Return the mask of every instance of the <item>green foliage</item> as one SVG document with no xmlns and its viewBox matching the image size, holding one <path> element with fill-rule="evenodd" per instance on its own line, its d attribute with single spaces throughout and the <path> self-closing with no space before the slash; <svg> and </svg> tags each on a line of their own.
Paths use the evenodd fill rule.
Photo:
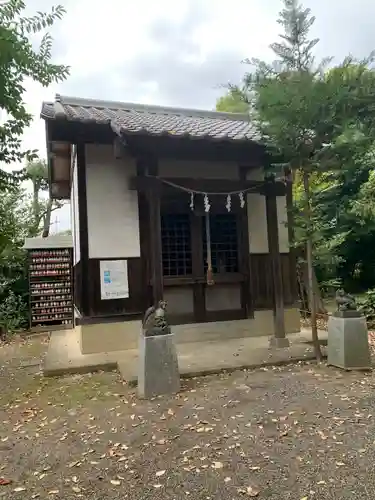
<svg viewBox="0 0 375 500">
<path fill-rule="evenodd" d="M 48 190 L 48 169 L 46 161 L 38 159 L 28 163 L 25 170 L 25 178 L 30 181 L 31 181 L 33 190 L 31 205 L 32 215 L 32 224 L 29 228 L 29 236 L 38 236 L 41 232 L 41 226 L 43 226 L 43 234 L 48 237 L 50 222 L 51 212 L 59 208 L 63 205 L 57 202 L 53 202 L 49 197 L 41 197 L 41 192 Z"/>
<path fill-rule="evenodd" d="M 23 249 L 24 242 L 27 237 L 40 235 L 46 224 L 45 219 L 49 202 L 48 198 L 40 200 L 40 196 L 47 187 L 46 177 L 47 171 L 45 162 L 39 160 L 27 165 L 26 170 L 27 179 L 32 181 L 34 191 L 32 196 L 18 184 L 11 189 L 6 189 L 0 197 L 0 327 L 11 333 L 16 329 L 27 326 L 28 294 L 28 286 L 26 253 Z M 54 208 L 59 208 L 57 204 Z"/>
<path fill-rule="evenodd" d="M 216 105 L 216 111 L 239 113 L 249 113 L 249 105 L 246 101 L 243 95 L 239 90 L 233 89 L 234 90 L 229 89 L 226 94 L 218 99 Z"/>
<path fill-rule="evenodd" d="M 284 32 L 280 36 L 281 42 L 271 44 L 271 48 L 278 58 L 281 63 L 280 71 L 311 71 L 314 61 L 312 54 L 312 50 L 319 41 L 319 39 L 309 40 L 308 35 L 311 27 L 315 21 L 315 17 L 311 16 L 311 9 L 304 9 L 298 4 L 297 0 L 284 0 L 284 4 L 285 8 L 280 12 L 278 22 L 283 28 Z"/>
<path fill-rule="evenodd" d="M 358 308 L 365 316 L 369 325 L 372 327 L 375 323 L 375 289 L 370 289 L 361 297 L 357 301 Z"/>
<path fill-rule="evenodd" d="M 32 117 L 27 111 L 24 100 L 25 82 L 26 78 L 30 78 L 44 86 L 64 80 L 68 76 L 69 70 L 67 66 L 51 63 L 52 39 L 49 33 L 43 34 L 38 50 L 34 49 L 30 37 L 52 26 L 55 21 L 61 19 L 65 11 L 61 6 L 53 7 L 50 13 L 38 12 L 35 16 L 23 18 L 22 14 L 26 7 L 24 0 L 10 0 L 0 4 L 0 108 L 7 118 L 0 126 L 0 163 L 8 164 L 19 161 L 26 157 L 32 160 L 35 156 L 35 151 L 22 151 L 21 138 L 24 131 L 31 123 Z M 0 171 L 0 185 L 12 183 L 15 173 L 10 174 Z"/>
<path fill-rule="evenodd" d="M 29 235 L 29 228 L 32 223 L 30 205 L 25 191 L 21 187 L 16 187 L 11 190 L 6 190 L 0 197 L 0 326 L 12 329 L 26 324 L 27 319 L 26 314 L 28 295 L 27 269 L 26 260 L 26 253 L 23 249 L 24 239 Z"/>
<path fill-rule="evenodd" d="M 309 31 L 315 20 L 309 9 L 305 9 L 295 0 L 284 0 L 284 8 L 280 13 L 278 22 L 284 29 L 279 41 L 270 45 L 277 59 L 273 64 L 254 59 L 246 60 L 252 67 L 239 86 L 230 86 L 230 99 L 249 103 L 253 123 L 266 145 L 272 159 L 268 167 L 272 174 L 290 174 L 294 180 L 294 197 L 295 243 L 303 260 L 307 262 L 306 273 L 302 273 L 305 288 L 308 293 L 314 344 L 317 356 L 321 356 L 317 335 L 316 312 L 318 305 L 314 280 L 314 270 L 327 291 L 342 281 L 346 285 L 350 277 L 366 277 L 375 283 L 375 257 L 371 257 L 369 242 L 375 243 L 375 230 L 374 223 L 375 204 L 370 200 L 375 178 L 371 173 L 374 167 L 375 135 L 375 73 L 371 68 L 373 54 L 360 62 L 348 56 L 340 65 L 327 71 L 328 57 L 317 65 L 312 52 L 319 40 L 309 38 Z M 220 103 L 225 103 L 226 95 Z"/>
<path fill-rule="evenodd" d="M 286 167 L 294 172 L 294 196 L 295 244 L 303 253 L 306 240 L 310 240 L 313 247 L 313 263 L 320 282 L 330 284 L 339 281 L 350 290 L 357 291 L 375 284 L 375 255 L 373 250 L 375 243 L 375 204 L 372 194 L 375 188 L 375 133 L 375 73 L 372 67 L 373 53 L 368 58 L 358 61 L 349 56 L 336 67 L 325 70 L 329 58 L 317 65 L 311 52 L 318 40 L 309 40 L 308 33 L 314 21 L 309 9 L 305 9 L 293 0 L 286 0 L 278 22 L 284 29 L 280 42 L 270 45 L 278 60 L 272 64 L 252 59 L 247 60 L 253 70 L 245 75 L 241 85 L 230 87 L 230 95 L 236 97 L 237 101 L 249 102 L 253 120 L 274 156 L 271 171 L 281 174 Z M 307 175 L 309 193 L 307 204 L 303 175 Z M 225 95 L 220 103 L 225 103 Z"/>
<path fill-rule="evenodd" d="M 16 295 L 11 289 L 6 297 L 2 301 L 0 304 L 0 325 L 6 333 L 7 337 L 17 331 L 27 327 L 27 320 L 28 308 L 27 303 L 22 295 Z"/>
</svg>

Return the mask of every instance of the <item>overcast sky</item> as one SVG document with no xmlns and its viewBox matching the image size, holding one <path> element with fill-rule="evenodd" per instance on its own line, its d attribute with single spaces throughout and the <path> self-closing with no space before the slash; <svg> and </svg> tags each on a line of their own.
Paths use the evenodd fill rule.
<svg viewBox="0 0 375 500">
<path fill-rule="evenodd" d="M 67 11 L 67 15 L 50 30 L 54 40 L 54 60 L 71 66 L 71 76 L 62 84 L 45 89 L 33 83 L 27 85 L 26 99 L 29 110 L 35 117 L 33 125 L 24 136 L 25 147 L 39 149 L 41 156 L 45 156 L 45 135 L 43 122 L 39 118 L 42 100 L 53 100 L 55 94 L 174 106 L 214 109 L 216 100 L 224 90 L 219 85 L 239 81 L 246 68 L 240 61 L 247 57 L 273 59 L 268 45 L 276 40 L 280 29 L 276 21 L 282 0 L 159 0 L 155 2 L 151 0 L 61 0 Z M 373 26 L 375 15 L 375 3 L 370 0 L 357 0 L 354 5 L 348 0 L 311 0 L 303 4 L 311 9 L 317 19 L 311 35 L 321 39 L 316 51 L 318 57 L 333 56 L 340 60 L 350 53 L 358 57 L 364 57 L 375 48 L 375 32 Z M 56 3 L 51 0 L 27 0 L 28 11 L 46 11 Z M 69 210 L 67 206 L 59 214 L 59 230 L 69 227 Z"/>
</svg>

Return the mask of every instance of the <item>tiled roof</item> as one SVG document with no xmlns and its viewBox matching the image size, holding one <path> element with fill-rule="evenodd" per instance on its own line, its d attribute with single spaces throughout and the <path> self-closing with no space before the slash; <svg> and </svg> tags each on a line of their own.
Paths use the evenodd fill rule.
<svg viewBox="0 0 375 500">
<path fill-rule="evenodd" d="M 47 120 L 66 120 L 72 122 L 104 124 L 109 124 L 117 135 L 135 134 L 140 135 L 146 134 L 156 136 L 165 135 L 196 138 L 205 138 L 213 140 L 256 141 L 256 135 L 247 115 L 241 114 L 194 110 L 153 106 L 67 97 L 57 95 L 54 103 L 43 103 L 41 117 Z"/>
</svg>

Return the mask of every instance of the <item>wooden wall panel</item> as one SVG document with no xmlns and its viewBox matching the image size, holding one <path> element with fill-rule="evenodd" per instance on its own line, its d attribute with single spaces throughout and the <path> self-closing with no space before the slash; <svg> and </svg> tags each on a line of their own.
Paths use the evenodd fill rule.
<svg viewBox="0 0 375 500">
<path fill-rule="evenodd" d="M 74 304 L 80 313 L 82 312 L 82 306 L 81 301 L 82 293 L 81 295 L 82 289 L 82 284 L 81 265 L 81 261 L 80 261 L 73 267 L 74 285 Z"/>
<path fill-rule="evenodd" d="M 254 309 L 273 309 L 273 292 L 272 269 L 270 263 L 270 258 L 269 254 L 250 254 L 251 281 L 251 290 L 254 302 Z M 297 298 L 296 294 L 297 290 L 295 268 L 289 253 L 287 254 L 281 254 L 282 275 L 284 298 L 284 305 L 292 305 L 296 302 Z"/>
<path fill-rule="evenodd" d="M 131 316 L 144 314 L 147 302 L 147 290 L 144 286 L 144 282 L 142 279 L 143 268 L 141 258 L 128 258 L 129 299 L 101 300 L 100 291 L 100 260 L 106 259 L 89 259 L 89 282 L 88 295 L 90 316 L 119 315 L 129 315 Z M 107 259 L 110 260 L 118 260 L 116 259 Z"/>
<path fill-rule="evenodd" d="M 100 259 L 89 259 L 89 285 L 86 291 L 88 297 L 90 316 L 113 316 L 122 315 L 132 317 L 141 317 L 149 305 L 149 290 L 144 286 L 145 281 L 142 277 L 145 271 L 140 258 L 128 258 L 129 299 L 101 300 L 100 295 Z M 273 291 L 272 274 L 268 254 L 250 254 L 251 280 L 250 287 L 255 310 L 260 309 L 273 309 Z M 294 267 L 289 254 L 281 254 L 284 300 L 285 305 L 293 305 L 297 299 L 296 293 L 297 289 Z M 192 312 L 190 317 L 173 318 L 176 324 L 183 320 L 188 323 L 196 321 L 219 321 L 219 319 L 226 319 L 230 312 L 238 319 L 245 317 L 242 310 L 236 311 L 205 311 L 204 317 L 197 319 Z M 79 263 L 74 267 L 75 279 L 75 304 L 81 312 L 80 299 L 82 295 L 80 288 L 81 280 L 81 268 Z M 172 292 L 173 288 L 167 287 L 168 291 Z"/>
</svg>

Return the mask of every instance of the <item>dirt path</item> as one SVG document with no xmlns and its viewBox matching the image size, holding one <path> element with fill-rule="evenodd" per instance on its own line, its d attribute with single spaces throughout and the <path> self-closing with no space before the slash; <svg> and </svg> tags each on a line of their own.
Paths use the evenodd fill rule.
<svg viewBox="0 0 375 500">
<path fill-rule="evenodd" d="M 375 476 L 373 470 L 375 455 L 375 376 L 371 374 L 346 374 L 322 365 L 306 364 L 198 378 L 183 383 L 183 390 L 178 396 L 145 402 L 137 399 L 133 390 L 123 384 L 115 372 L 44 380 L 38 372 L 37 361 L 46 347 L 37 341 L 29 345 L 0 347 L 0 476 L 12 483 L 0 487 L 0 498 L 13 499 L 143 499 L 162 499 L 227 500 L 252 497 L 272 499 L 375 499 Z"/>
</svg>

